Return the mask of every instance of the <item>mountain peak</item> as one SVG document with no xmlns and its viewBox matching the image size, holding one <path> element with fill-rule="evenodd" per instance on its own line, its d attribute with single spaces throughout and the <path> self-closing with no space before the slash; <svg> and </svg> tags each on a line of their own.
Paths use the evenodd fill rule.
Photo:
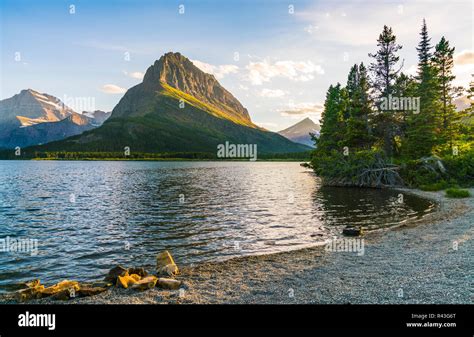
<svg viewBox="0 0 474 337">
<path fill-rule="evenodd" d="M 247 110 L 241 104 L 230 92 L 223 88 L 214 76 L 204 72 L 192 63 L 189 59 L 178 52 L 168 52 L 155 61 L 153 65 L 148 68 L 141 85 L 145 91 L 152 92 L 163 90 L 163 85 L 167 85 L 195 98 L 204 103 L 211 106 L 236 120 L 240 120 L 244 124 L 254 127 Z"/>
<path fill-rule="evenodd" d="M 0 147 L 11 148 L 18 146 L 26 146 L 40 144 L 62 139 L 66 137 L 78 134 L 93 127 L 90 119 L 75 112 L 56 97 L 45 93 L 41 93 L 33 89 L 30 88 L 21 90 L 18 94 L 0 101 Z"/>
<path fill-rule="evenodd" d="M 183 76 L 201 72 L 207 77 L 211 77 L 215 80 L 213 75 L 204 73 L 198 68 L 187 58 L 178 52 L 168 52 L 163 55 L 157 60 L 155 61 L 153 65 L 148 68 L 144 77 L 143 83 L 150 84 L 157 84 L 157 82 L 163 82 L 178 89 L 184 89 L 180 87 L 186 84 L 183 78 Z"/>
<path fill-rule="evenodd" d="M 170 52 L 162 56 L 148 68 L 142 82 L 129 89 L 114 108 L 108 121 L 90 132 L 44 146 L 42 149 L 70 151 L 115 151 L 129 145 L 137 152 L 203 152 L 215 154 L 217 146 L 227 141 L 237 144 L 257 144 L 261 153 L 282 153 L 306 151 L 309 147 L 294 143 L 277 134 L 261 129 L 251 122 L 248 112 L 232 94 L 222 87 L 213 75 L 205 73 L 197 67 L 187 58 L 179 53 Z M 82 128 L 87 120 L 74 116 L 61 123 L 75 129 Z"/>
<path fill-rule="evenodd" d="M 55 97 L 50 95 L 44 94 L 46 93 L 41 93 L 38 91 L 31 88 L 27 88 L 29 89 L 25 89 L 21 90 L 19 94 L 22 95 L 32 95 L 35 97 L 39 97 L 43 96 L 49 98 L 51 97 L 55 99 L 56 100 L 60 100 Z"/>
<path fill-rule="evenodd" d="M 278 132 L 281 135 L 295 142 L 303 144 L 314 147 L 313 141 L 311 138 L 310 134 L 314 134 L 318 136 L 319 134 L 320 128 L 319 124 L 314 123 L 311 119 L 307 117 L 301 121 L 283 130 Z"/>
<path fill-rule="evenodd" d="M 72 109 L 68 107 L 57 98 L 51 95 L 44 94 L 30 88 L 19 91 L 20 93 L 4 100 L 0 101 L 0 122 L 6 124 L 19 125 L 23 127 L 45 122 L 49 122 L 60 121 L 75 112 Z"/>
<path fill-rule="evenodd" d="M 172 51 L 168 52 L 163 55 L 162 55 L 160 59 L 175 60 L 181 61 L 183 60 L 187 60 L 187 58 L 180 53 L 178 52 L 170 52 Z"/>
<path fill-rule="evenodd" d="M 40 93 L 30 88 L 26 89 L 22 89 L 19 93 L 18 96 L 21 97 L 29 96 L 36 97 L 34 96 Z"/>
</svg>

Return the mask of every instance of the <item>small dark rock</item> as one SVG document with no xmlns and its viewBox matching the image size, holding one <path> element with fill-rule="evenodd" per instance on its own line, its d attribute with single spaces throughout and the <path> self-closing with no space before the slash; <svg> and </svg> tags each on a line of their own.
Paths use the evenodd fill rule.
<svg viewBox="0 0 474 337">
<path fill-rule="evenodd" d="M 316 233 L 318 234 L 312 234 L 309 236 L 314 237 L 321 237 L 325 235 L 321 233 Z"/>
<path fill-rule="evenodd" d="M 347 236 L 359 236 L 363 234 L 363 231 L 361 227 L 349 226 L 348 226 L 343 229 L 342 233 Z"/>
<path fill-rule="evenodd" d="M 81 287 L 78 291 L 78 295 L 82 297 L 91 296 L 99 294 L 107 290 L 106 288 L 102 287 Z"/>
<path fill-rule="evenodd" d="M 64 289 L 60 291 L 51 296 L 50 298 L 56 300 L 68 300 L 73 297 L 71 295 L 71 291 L 68 289 Z"/>
<path fill-rule="evenodd" d="M 128 270 L 125 268 L 119 265 L 110 270 L 106 277 L 105 276 L 104 281 L 113 283 L 115 284 L 118 277 L 126 275 Z"/>
<path fill-rule="evenodd" d="M 98 287 L 107 288 L 113 286 L 114 284 L 115 283 L 104 281 L 95 281 L 95 282 L 83 284 L 87 287 L 93 287 L 91 288 Z"/>
<path fill-rule="evenodd" d="M 148 273 L 146 271 L 143 267 L 136 267 L 134 268 L 129 268 L 128 271 L 129 275 L 136 274 L 140 276 L 142 278 L 148 276 Z"/>
</svg>

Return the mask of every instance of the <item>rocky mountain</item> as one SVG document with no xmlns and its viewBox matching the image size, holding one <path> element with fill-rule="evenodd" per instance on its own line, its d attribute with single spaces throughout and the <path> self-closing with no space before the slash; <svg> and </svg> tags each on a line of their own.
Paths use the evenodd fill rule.
<svg viewBox="0 0 474 337">
<path fill-rule="evenodd" d="M 11 148 L 42 144 L 63 139 L 83 132 L 89 130 L 102 124 L 105 119 L 111 115 L 101 111 L 95 112 L 90 116 L 79 114 L 55 97 L 47 94 L 41 93 L 31 89 L 26 89 L 10 98 L 0 101 L 0 148 Z"/>
<path fill-rule="evenodd" d="M 132 151 L 143 152 L 201 152 L 216 153 L 217 145 L 227 142 L 235 144 L 257 144 L 259 153 L 273 153 L 296 152 L 310 150 L 306 146 L 294 143 L 275 133 L 267 131 L 253 124 L 248 112 L 234 96 L 219 84 L 215 77 L 200 70 L 190 60 L 178 53 L 167 53 L 147 69 L 143 82 L 129 89 L 113 110 L 110 118 L 100 127 L 63 141 L 52 143 L 37 149 L 55 151 L 59 150 L 70 151 L 122 151 L 127 145 Z"/>
<path fill-rule="evenodd" d="M 82 114 L 83 115 L 92 119 L 94 124 L 98 126 L 102 125 L 111 115 L 111 112 L 105 112 L 101 110 L 96 110 L 91 112 L 85 111 L 83 111 Z"/>
<path fill-rule="evenodd" d="M 278 133 L 291 141 L 309 146 L 314 147 L 314 143 L 311 138 L 310 133 L 319 136 L 320 129 L 320 125 L 315 123 L 309 118 L 306 118 L 301 121 L 285 129 L 278 132 Z"/>
<path fill-rule="evenodd" d="M 209 109 L 209 113 L 215 113 L 240 124 L 255 127 L 251 120 L 248 112 L 234 96 L 219 84 L 215 77 L 202 71 L 198 68 L 188 59 L 179 53 L 167 53 L 153 64 L 147 71 L 144 77 L 143 83 L 143 87 L 147 89 L 154 89 L 160 83 L 167 85 L 182 92 L 193 97 L 201 102 L 209 105 L 216 109 Z M 115 116 L 120 116 L 120 109 L 116 109 Z M 213 112 L 212 110 L 218 110 Z"/>
<path fill-rule="evenodd" d="M 46 122 L 40 123 L 27 127 L 13 129 L 10 133 L 10 137 L 6 138 L 0 139 L 1 144 L 5 148 L 25 147 L 33 145 L 39 145 L 63 139 L 83 133 L 85 131 L 90 130 L 96 127 L 92 119 L 83 115 L 77 113 L 73 113 L 62 120 L 55 122 Z"/>
<path fill-rule="evenodd" d="M 30 126 L 38 123 L 59 121 L 65 118 L 74 112 L 74 111 L 65 105 L 56 98 L 46 94 L 41 94 L 31 89 L 23 90 L 18 94 L 10 98 L 6 99 L 0 101 L 0 127 L 3 127 L 13 125 L 20 127 Z"/>
</svg>

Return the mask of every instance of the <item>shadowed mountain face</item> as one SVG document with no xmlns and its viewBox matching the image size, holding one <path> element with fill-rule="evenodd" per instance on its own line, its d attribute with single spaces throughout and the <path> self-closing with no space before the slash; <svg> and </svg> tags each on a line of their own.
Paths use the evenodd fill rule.
<svg viewBox="0 0 474 337">
<path fill-rule="evenodd" d="M 10 98 L 0 101 L 0 148 L 9 148 L 22 147 L 46 143 L 59 140 L 82 133 L 100 125 L 110 115 L 101 111 L 95 111 L 89 116 L 76 113 L 57 98 L 53 96 L 35 91 L 31 89 L 26 89 Z M 97 113 L 98 118 L 94 117 Z"/>
<path fill-rule="evenodd" d="M 314 147 L 314 142 L 311 138 L 310 133 L 319 136 L 320 129 L 320 125 L 315 123 L 309 118 L 305 118 L 305 119 L 293 125 L 288 128 L 278 132 L 281 135 L 289 139 L 294 142 L 302 144 L 309 146 Z"/>
<path fill-rule="evenodd" d="M 185 57 L 178 53 L 166 53 L 147 70 L 143 82 L 129 89 L 114 109 L 111 116 L 101 127 L 63 141 L 51 143 L 36 150 L 92 151 L 122 151 L 127 145 L 132 151 L 143 152 L 203 152 L 216 153 L 218 144 L 228 142 L 236 144 L 257 144 L 258 153 L 278 153 L 306 151 L 310 149 L 300 144 L 296 144 L 275 133 L 264 130 L 253 124 L 247 111 L 235 97 L 220 85 L 213 75 L 204 73 Z"/>
<path fill-rule="evenodd" d="M 27 127 L 13 129 L 10 133 L 9 139 L 2 139 L 2 145 L 6 148 L 24 147 L 33 145 L 37 145 L 67 138 L 81 133 L 96 127 L 90 118 L 74 112 L 73 114 L 58 122 L 48 122 L 40 123 Z"/>
</svg>

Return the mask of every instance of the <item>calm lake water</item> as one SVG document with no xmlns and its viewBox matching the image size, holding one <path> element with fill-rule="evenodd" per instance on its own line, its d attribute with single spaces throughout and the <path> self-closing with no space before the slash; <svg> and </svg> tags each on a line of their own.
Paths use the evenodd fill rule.
<svg viewBox="0 0 474 337">
<path fill-rule="evenodd" d="M 321 188 L 314 174 L 297 163 L 271 162 L 164 162 L 0 161 L 0 239 L 11 238 L 37 240 L 37 254 L 26 252 L 0 252 L 0 291 L 11 290 L 14 284 L 38 277 L 45 283 L 57 282 L 65 278 L 79 280 L 99 279 L 114 265 L 134 266 L 153 265 L 156 254 L 165 249 L 171 250 L 178 266 L 251 254 L 271 253 L 315 245 L 334 235 L 340 235 L 343 226 L 350 224 L 373 228 L 397 224 L 410 218 L 422 216 L 434 208 L 433 202 L 405 194 L 403 203 L 398 202 L 398 192 L 382 190 L 337 188 Z"/>
</svg>

